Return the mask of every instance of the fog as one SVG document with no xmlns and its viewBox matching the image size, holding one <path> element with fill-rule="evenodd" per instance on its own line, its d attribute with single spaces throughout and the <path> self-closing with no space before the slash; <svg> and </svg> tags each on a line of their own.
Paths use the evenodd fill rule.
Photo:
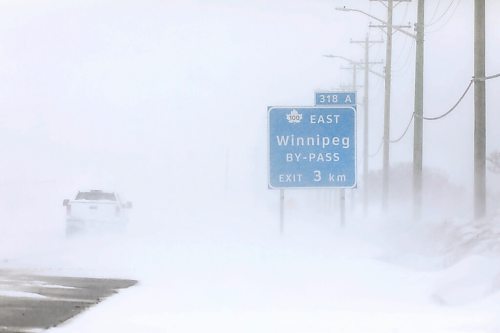
<svg viewBox="0 0 500 333">
<path fill-rule="evenodd" d="M 358 13 L 335 11 L 335 7 L 351 6 L 385 19 L 385 7 L 377 1 L 276 0 L 268 1 L 191 0 L 103 1 L 97 0 L 0 1 L 0 148 L 3 153 L 0 168 L 0 268 L 22 269 L 54 274 L 135 278 L 142 282 L 146 293 L 133 295 L 142 301 L 153 294 L 165 275 L 180 289 L 159 292 L 169 299 L 165 312 L 196 310 L 200 322 L 216 326 L 220 317 L 209 319 L 205 314 L 220 309 L 263 311 L 264 316 L 242 315 L 242 322 L 258 322 L 249 331 L 307 331 L 306 327 L 279 326 L 283 316 L 298 315 L 303 323 L 327 321 L 329 306 L 322 285 L 333 279 L 337 285 L 349 285 L 351 276 L 359 278 L 368 301 L 355 303 L 364 296 L 353 284 L 341 295 L 354 322 L 358 312 L 365 314 L 374 333 L 404 328 L 398 332 L 412 332 L 401 318 L 392 327 L 367 314 L 380 304 L 390 314 L 392 302 L 412 303 L 410 321 L 418 322 L 417 308 L 431 316 L 445 314 L 465 333 L 462 315 L 486 313 L 476 326 L 483 332 L 500 325 L 487 316 L 497 310 L 491 297 L 498 299 L 498 270 L 488 271 L 490 260 L 498 260 L 498 234 L 491 230 L 499 224 L 500 175 L 488 173 L 487 229 L 476 229 L 472 211 L 474 109 L 472 89 L 453 113 L 441 121 L 424 122 L 424 204 L 422 220 L 413 222 L 411 187 L 413 128 L 398 144 L 391 144 L 392 171 L 388 211 L 382 211 L 381 195 L 382 152 L 370 158 L 368 184 L 371 192 L 366 215 L 362 208 L 363 182 L 347 193 L 347 226 L 340 229 L 337 190 L 287 190 L 285 196 L 285 235 L 279 234 L 279 191 L 268 190 L 268 147 L 267 106 L 313 106 L 315 90 L 336 90 L 351 85 L 351 72 L 340 68 L 348 63 L 322 56 L 330 53 L 361 61 L 364 49 L 349 42 L 365 38 L 384 39 L 382 30 L 367 28 L 371 20 Z M 434 117 L 447 111 L 463 93 L 473 74 L 473 1 L 444 1 L 426 3 L 426 8 L 424 115 Z M 134 203 L 126 235 L 92 235 L 70 240 L 64 237 L 65 219 L 62 199 L 73 198 L 78 189 L 113 189 Z M 413 112 L 415 41 L 396 32 L 393 43 L 391 139 L 402 133 Z M 500 73 L 498 16 L 500 1 L 486 1 L 486 75 Z M 375 153 L 382 139 L 384 81 L 373 74 L 370 78 L 370 155 Z M 500 150 L 499 79 L 487 80 L 487 154 Z M 491 277 L 475 285 L 491 285 L 491 291 L 454 298 L 450 296 L 463 285 L 448 293 L 437 287 L 456 273 L 468 282 L 477 278 L 466 274 L 475 268 Z M 150 318 L 140 317 L 151 326 L 128 326 L 144 332 L 176 328 L 181 332 L 198 330 L 187 324 L 190 315 L 162 325 L 160 308 Z M 381 280 L 402 281 L 420 276 L 423 282 L 405 298 L 376 292 L 392 288 Z M 238 276 L 225 303 L 203 301 L 188 293 L 219 293 L 234 274 Z M 395 25 L 416 22 L 416 1 L 395 8 Z M 469 249 L 460 248 L 470 233 L 496 235 Z M 358 166 L 362 166 L 362 105 L 358 105 Z M 372 61 L 384 60 L 386 44 L 376 44 L 370 49 Z M 439 303 L 470 306 L 450 313 L 432 308 Z M 466 266 L 431 277 L 420 271 L 444 269 L 458 263 Z M 365 285 L 362 270 L 377 272 L 377 279 Z M 339 277 L 323 265 L 346 267 L 345 275 Z M 286 308 L 287 301 L 306 305 L 289 308 L 273 317 L 274 310 Z M 356 327 L 339 319 L 345 332 L 358 332 Z M 370 268 L 375 257 L 387 266 Z M 107 311 L 118 313 L 127 299 Z M 310 298 L 306 286 L 318 282 Z M 240 331 L 237 322 L 230 322 L 226 328 Z M 287 299 L 287 287 L 300 289 Z M 265 290 L 256 296 L 244 288 Z M 266 280 L 276 264 L 278 275 Z M 203 283 L 193 276 L 209 276 Z M 363 72 L 358 72 L 358 83 L 363 83 Z M 102 325 L 102 319 L 85 320 Z M 382 74 L 383 64 L 373 68 Z M 361 101 L 363 88 L 358 88 L 358 97 Z M 296 276 L 281 285 L 290 274 Z"/>
</svg>

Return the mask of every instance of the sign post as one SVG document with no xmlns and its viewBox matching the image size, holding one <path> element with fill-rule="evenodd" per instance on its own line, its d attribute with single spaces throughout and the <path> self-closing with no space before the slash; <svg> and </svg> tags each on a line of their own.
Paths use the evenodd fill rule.
<svg viewBox="0 0 500 333">
<path fill-rule="evenodd" d="M 314 107 L 268 107 L 269 142 L 269 188 L 283 190 L 288 189 L 311 188 L 356 188 L 356 111 L 354 106 L 318 106 Z M 285 195 L 281 191 L 280 203 Z M 283 220 L 283 213 L 281 208 L 280 219 Z"/>
<path fill-rule="evenodd" d="M 283 235 L 284 233 L 284 191 L 282 188 L 280 191 L 280 234 Z"/>
</svg>

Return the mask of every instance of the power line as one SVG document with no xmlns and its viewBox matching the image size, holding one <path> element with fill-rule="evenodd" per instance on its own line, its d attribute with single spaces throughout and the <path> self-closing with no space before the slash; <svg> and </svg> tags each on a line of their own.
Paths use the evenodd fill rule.
<svg viewBox="0 0 500 333">
<path fill-rule="evenodd" d="M 398 138 L 399 139 L 391 140 L 390 139 L 390 143 L 397 143 L 403 139 L 407 133 L 414 119 L 415 114 L 413 112 L 412 115 L 405 130 L 404 131 Z"/>
<path fill-rule="evenodd" d="M 375 153 L 371 154 L 369 154 L 369 157 L 372 158 L 377 156 L 380 152 L 382 147 L 383 147 L 383 142 L 384 144 L 383 138 L 380 142 L 380 143 Z"/>
<path fill-rule="evenodd" d="M 406 21 L 409 9 L 409 1 L 408 3 L 407 1 L 405 10 L 404 12 L 403 19 L 401 20 L 402 22 Z"/>
<path fill-rule="evenodd" d="M 472 78 L 464 92 L 458 100 L 453 106 L 453 107 L 443 114 L 439 116 L 433 117 L 423 117 L 424 120 L 438 120 L 443 118 L 450 114 L 450 113 L 454 111 L 464 98 L 472 86 L 472 84 L 476 81 L 484 81 L 492 79 L 499 78 L 500 77 L 500 73 L 489 76 L 486 76 L 482 78 Z"/>
<path fill-rule="evenodd" d="M 412 115 L 404 131 L 397 139 L 392 140 L 388 141 L 391 143 L 397 143 L 403 139 L 406 135 L 414 119 L 414 113 L 412 113 Z M 374 154 L 370 154 L 369 157 L 374 157 L 379 153 L 384 141 L 382 139 L 377 150 Z"/>
<path fill-rule="evenodd" d="M 393 70 L 394 73 L 398 73 L 398 75 L 400 75 L 408 70 L 409 66 L 409 61 L 412 54 L 414 50 L 414 44 L 413 44 L 408 47 L 407 48 L 408 53 L 407 51 L 406 57 L 402 65 L 398 68 Z M 401 61 L 401 56 L 398 60 L 398 63 L 400 59 Z"/>
<path fill-rule="evenodd" d="M 453 106 L 452 108 L 443 114 L 439 116 L 435 117 L 423 117 L 424 120 L 437 120 L 441 119 L 445 117 L 455 110 L 464 98 L 470 89 L 472 85 L 475 81 L 484 81 L 500 77 L 500 73 L 493 75 L 475 79 L 475 78 L 471 79 L 467 87 L 462 95 L 459 99 Z M 402 134 L 396 139 L 390 140 L 390 143 L 397 143 L 403 139 L 407 133 L 414 119 L 415 115 L 415 113 L 413 113 L 409 121 L 407 126 Z"/>
<path fill-rule="evenodd" d="M 432 22 L 436 16 L 436 15 L 441 3 L 441 0 L 438 0 L 437 4 L 435 8 L 432 16 L 430 20 Z M 453 3 L 454 0 L 452 0 Z"/>
<path fill-rule="evenodd" d="M 440 21 L 449 11 L 455 2 L 455 0 L 451 0 L 449 5 L 439 17 L 434 20 L 435 17 L 437 13 L 437 10 L 439 6 L 439 3 L 436 7 L 436 9 L 431 19 L 431 22 L 427 24 L 426 23 L 426 27 L 429 27 L 434 25 Z"/>
<path fill-rule="evenodd" d="M 467 87 L 462 95 L 452 108 L 443 114 L 439 116 L 433 117 L 423 117 L 424 120 L 437 120 L 441 119 L 445 117 L 455 110 L 456 108 L 460 103 L 466 95 L 470 89 L 473 83 L 474 83 L 474 79 L 471 79 Z"/>
<path fill-rule="evenodd" d="M 437 120 L 441 119 L 445 117 L 455 110 L 464 98 L 470 89 L 472 85 L 475 81 L 484 81 L 500 77 L 500 73 L 489 76 L 483 78 L 471 79 L 467 87 L 462 95 L 450 110 L 439 116 L 435 117 L 423 117 L 424 120 Z M 397 143 L 403 139 L 406 135 L 415 117 L 415 113 L 413 113 L 409 121 L 407 126 L 402 134 L 396 139 L 390 140 L 390 143 Z M 374 155 L 378 154 L 378 152 Z"/>
<path fill-rule="evenodd" d="M 449 15 L 446 21 L 446 22 L 439 27 L 434 30 L 430 30 L 426 32 L 428 33 L 435 33 L 441 30 L 449 23 L 451 19 L 454 15 L 456 11 L 460 5 L 461 4 L 461 0 L 458 0 L 458 1 L 453 9 L 452 13 Z M 436 21 L 435 23 L 437 23 Z"/>
<path fill-rule="evenodd" d="M 409 39 L 404 37 L 403 44 L 399 49 L 400 50 L 397 55 L 397 56 L 393 57 L 397 60 L 394 63 L 400 64 L 401 60 L 404 56 L 405 53 L 407 53 L 406 50 L 407 52 L 409 47 L 410 48 L 410 51 L 408 52 L 411 52 L 411 45 L 409 46 Z M 396 72 L 400 70 L 401 69 L 394 69 L 393 67 L 393 72 Z M 402 69 L 405 66 L 401 66 Z M 406 61 L 407 60 L 403 61 L 406 62 Z"/>
</svg>

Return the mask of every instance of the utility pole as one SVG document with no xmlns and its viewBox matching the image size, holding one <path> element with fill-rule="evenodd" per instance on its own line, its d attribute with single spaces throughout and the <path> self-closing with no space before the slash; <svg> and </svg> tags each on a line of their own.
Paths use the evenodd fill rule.
<svg viewBox="0 0 500 333">
<path fill-rule="evenodd" d="M 424 62 L 424 15 L 425 11 L 424 0 L 418 0 L 416 31 L 416 54 L 415 77 L 414 115 L 414 132 L 413 167 L 413 183 L 414 215 L 417 220 L 421 218 L 422 200 L 423 156 L 423 94 Z"/>
<path fill-rule="evenodd" d="M 346 192 L 344 188 L 340 188 L 340 212 L 341 226 L 344 227 L 345 225 L 345 219 L 346 201 L 345 192 Z M 352 70 L 352 91 L 356 92 L 357 86 L 357 74 L 358 66 L 362 63 L 360 62 L 356 62 L 348 60 L 351 63 L 352 67 L 342 67 L 342 69 Z"/>
<path fill-rule="evenodd" d="M 355 41 L 351 40 L 351 43 L 360 44 L 364 46 L 365 55 L 364 64 L 364 91 L 363 102 L 364 116 L 363 139 L 363 211 L 366 216 L 367 208 L 369 191 L 368 186 L 368 171 L 369 167 L 368 163 L 369 147 L 369 82 L 370 64 L 374 64 L 369 61 L 369 51 L 371 44 L 380 43 L 384 43 L 381 40 L 371 41 L 368 34 L 367 34 L 364 41 Z"/>
<path fill-rule="evenodd" d="M 405 31 L 400 28 L 404 28 L 406 26 L 393 26 L 393 18 L 394 0 L 387 0 L 387 22 L 383 22 L 384 26 L 370 26 L 373 27 L 386 27 L 386 48 L 385 83 L 384 108 L 384 124 L 383 147 L 383 173 L 382 196 L 382 207 L 385 212 L 388 207 L 389 185 L 390 163 L 390 133 L 391 99 L 392 60 L 392 43 L 393 27 L 398 31 Z M 404 1 L 408 2 L 412 0 L 396 0 L 396 5 L 397 5 Z M 412 35 L 405 32 L 406 35 Z"/>
<path fill-rule="evenodd" d="M 348 70 L 352 70 L 352 83 L 351 87 L 352 91 L 356 91 L 358 87 L 356 74 L 358 69 L 365 69 L 365 93 L 364 98 L 365 116 L 368 117 L 368 86 L 369 82 L 368 77 L 368 72 L 381 77 L 382 75 L 372 70 L 370 66 L 376 64 L 381 64 L 381 62 L 373 62 L 369 61 L 369 49 L 370 43 L 383 43 L 383 41 L 370 41 L 367 35 L 366 40 L 361 42 L 355 41 L 350 41 L 353 43 L 362 43 L 366 45 L 365 52 L 365 60 L 358 62 L 342 56 L 336 55 L 324 55 L 324 57 L 342 59 L 350 63 L 352 67 L 341 67 L 341 69 Z M 340 203 L 341 207 L 340 210 L 341 224 L 343 225 L 345 218 L 345 189 L 340 189 Z M 366 167 L 364 175 L 366 178 L 368 165 L 367 163 L 368 157 L 368 122 L 365 117 L 365 127 L 366 132 L 364 144 L 365 144 L 364 150 L 366 151 L 365 157 Z M 366 200 L 366 195 L 364 197 Z M 366 180 L 365 185 L 366 187 Z M 366 210 L 366 203 L 365 208 Z"/>
<path fill-rule="evenodd" d="M 363 64 L 362 62 L 357 62 L 350 59 L 342 56 L 334 55 L 328 54 L 330 55 L 323 55 L 324 57 L 331 58 L 337 58 L 342 59 L 350 63 L 352 67 L 341 67 L 341 69 L 348 70 L 352 70 L 352 85 L 351 87 L 354 92 L 357 88 L 357 77 L 356 73 L 359 68 L 357 67 Z M 345 224 L 345 212 L 346 208 L 345 189 L 340 189 L 339 195 L 340 197 L 340 219 L 342 228 Z"/>
<path fill-rule="evenodd" d="M 485 0 L 475 0 L 474 7 L 474 68 L 474 110 L 475 115 L 474 136 L 474 215 L 477 220 L 484 217 L 486 213 L 486 117 L 485 86 L 486 82 L 484 81 L 485 75 Z"/>
<path fill-rule="evenodd" d="M 392 40 L 393 30 L 395 30 L 411 37 L 416 38 L 416 36 L 402 29 L 406 26 L 393 25 L 393 9 L 399 4 L 403 2 L 411 2 L 411 0 L 370 0 L 373 1 L 381 1 L 387 8 L 387 22 L 362 10 L 344 7 L 337 7 L 336 10 L 351 12 L 357 12 L 372 18 L 383 25 L 371 25 L 369 27 L 386 28 L 386 47 L 385 84 L 384 107 L 384 124 L 383 147 L 383 173 L 382 196 L 382 207 L 385 212 L 387 210 L 389 189 L 390 155 L 390 122 L 391 100 L 392 57 Z"/>
<path fill-rule="evenodd" d="M 386 43 L 385 85 L 384 106 L 384 119 L 383 152 L 383 174 L 382 197 L 382 206 L 384 211 L 387 210 L 388 202 L 389 180 L 389 161 L 390 154 L 389 150 L 390 146 L 390 115 L 391 91 L 392 57 L 392 34 L 393 12 L 393 0 L 388 0 L 387 11 Z"/>
</svg>

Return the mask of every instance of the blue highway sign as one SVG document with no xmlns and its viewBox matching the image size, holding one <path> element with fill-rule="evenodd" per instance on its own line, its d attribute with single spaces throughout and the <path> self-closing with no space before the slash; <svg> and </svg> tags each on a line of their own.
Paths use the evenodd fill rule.
<svg viewBox="0 0 500 333">
<path fill-rule="evenodd" d="M 326 106 L 330 105 L 347 106 L 356 105 L 356 92 L 315 92 L 315 105 L 324 105 Z"/>
<path fill-rule="evenodd" d="M 356 111 L 354 106 L 344 107 L 268 107 L 269 142 L 269 187 L 273 189 L 294 188 L 352 188 L 356 186 Z"/>
</svg>

